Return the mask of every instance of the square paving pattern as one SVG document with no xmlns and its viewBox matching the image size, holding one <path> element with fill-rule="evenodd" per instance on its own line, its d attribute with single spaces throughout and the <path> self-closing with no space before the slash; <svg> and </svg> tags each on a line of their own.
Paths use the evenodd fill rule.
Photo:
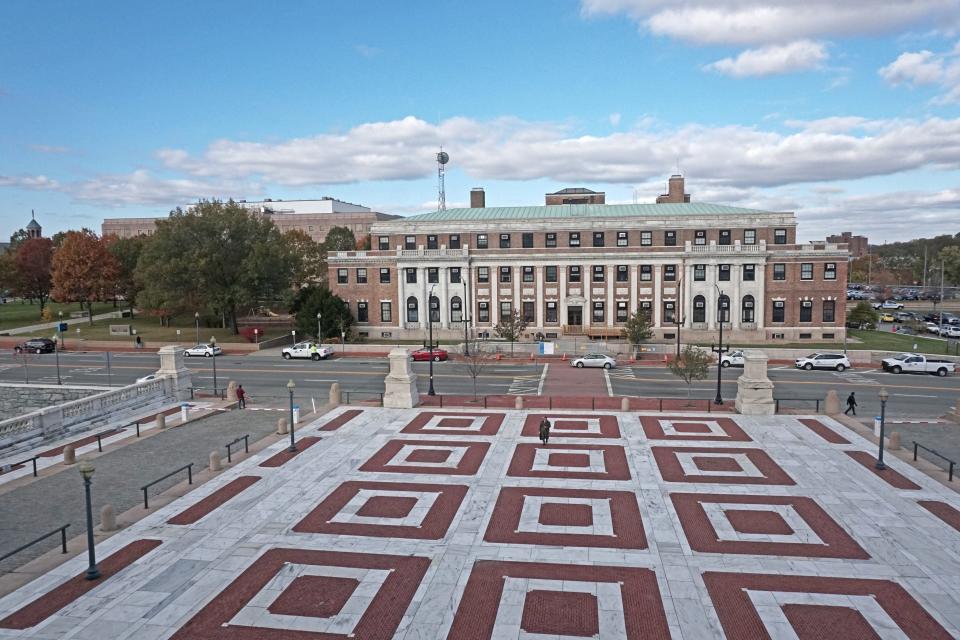
<svg viewBox="0 0 960 640">
<path fill-rule="evenodd" d="M 0 599 L 0 638 L 155 640 L 278 640 L 385 639 L 414 640 L 729 639 L 892 638 L 918 640 L 960 637 L 960 498 L 892 456 L 888 475 L 864 468 L 875 447 L 824 416 L 751 417 L 609 412 L 440 411 L 342 407 L 299 430 L 323 435 L 291 456 L 283 455 L 287 442 L 277 442 L 98 545 L 106 576 L 93 584 L 82 579 L 87 557 L 82 554 Z M 545 414 L 556 427 L 546 447 L 536 440 L 536 426 Z"/>
</svg>

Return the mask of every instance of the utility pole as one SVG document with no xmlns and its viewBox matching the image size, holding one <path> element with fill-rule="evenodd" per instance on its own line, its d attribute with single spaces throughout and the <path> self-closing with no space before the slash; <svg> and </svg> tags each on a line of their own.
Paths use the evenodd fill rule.
<svg viewBox="0 0 960 640">
<path fill-rule="evenodd" d="M 926 294 L 927 273 L 928 257 L 928 248 L 926 245 L 924 248 L 924 262 L 922 280 L 922 291 Z"/>
<path fill-rule="evenodd" d="M 941 272 L 940 293 L 939 300 L 941 305 L 940 309 L 939 320 L 939 335 L 943 335 L 944 296 L 944 262 L 945 261 L 941 260 Z"/>
</svg>

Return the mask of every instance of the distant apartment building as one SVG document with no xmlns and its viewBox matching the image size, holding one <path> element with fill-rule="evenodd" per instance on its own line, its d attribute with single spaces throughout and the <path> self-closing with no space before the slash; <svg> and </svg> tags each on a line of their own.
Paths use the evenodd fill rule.
<svg viewBox="0 0 960 640">
<path fill-rule="evenodd" d="M 831 235 L 826 238 L 826 242 L 830 243 L 843 244 L 848 245 L 850 256 L 853 258 L 858 258 L 865 257 L 869 252 L 869 245 L 867 237 L 859 235 L 853 235 L 852 232 L 846 231 L 838 235 Z"/>
<path fill-rule="evenodd" d="M 844 334 L 847 246 L 833 243 L 798 243 L 796 214 L 690 202 L 681 176 L 671 176 L 668 191 L 657 204 L 574 203 L 524 207 L 486 207 L 483 190 L 473 189 L 470 208 L 447 209 L 372 224 L 372 250 L 339 252 L 328 257 L 330 287 L 351 306 L 359 332 L 372 338 L 423 338 L 430 321 L 435 334 L 448 339 L 464 335 L 464 323 L 477 335 L 493 335 L 496 322 L 518 311 L 527 321 L 526 337 L 586 336 L 594 339 L 619 336 L 629 317 L 639 310 L 649 314 L 656 339 L 673 340 L 680 326 L 685 340 L 708 341 L 714 339 L 722 321 L 725 340 L 755 342 L 840 340 Z M 579 187 L 546 194 L 546 203 L 576 197 L 603 196 Z"/>
<path fill-rule="evenodd" d="M 372 225 L 377 222 L 393 220 L 399 216 L 376 212 L 367 207 L 326 197 L 318 200 L 287 200 L 239 201 L 238 204 L 270 218 L 282 233 L 296 229 L 307 233 L 314 241 L 322 242 L 331 228 L 337 226 L 349 228 L 358 239 L 368 234 Z M 151 217 L 149 218 L 115 218 L 105 219 L 102 225 L 102 236 L 113 235 L 120 237 L 131 237 L 139 235 L 149 235 L 154 232 L 157 221 L 165 217 Z M 186 205 L 185 209 L 193 205 Z"/>
</svg>

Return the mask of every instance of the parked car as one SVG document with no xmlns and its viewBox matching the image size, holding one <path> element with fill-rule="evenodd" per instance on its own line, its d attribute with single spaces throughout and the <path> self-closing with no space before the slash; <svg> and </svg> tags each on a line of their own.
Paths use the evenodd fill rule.
<svg viewBox="0 0 960 640">
<path fill-rule="evenodd" d="M 56 344 L 53 340 L 46 338 L 30 338 L 30 339 L 21 344 L 20 346 L 23 351 L 29 352 L 33 352 L 38 354 L 43 353 L 53 353 L 56 348 Z"/>
<path fill-rule="evenodd" d="M 433 361 L 444 361 L 448 360 L 448 352 L 443 349 L 435 347 L 431 350 L 428 346 L 415 351 L 411 354 L 414 361 L 429 361 L 432 356 Z"/>
<path fill-rule="evenodd" d="M 846 355 L 841 353 L 815 353 L 805 358 L 796 359 L 795 366 L 802 369 L 809 370 L 816 368 L 829 369 L 833 369 L 837 371 L 843 371 L 851 366 L 850 362 Z"/>
<path fill-rule="evenodd" d="M 926 322 L 925 325 L 927 332 L 939 335 L 940 325 L 934 322 Z"/>
<path fill-rule="evenodd" d="M 192 347 L 185 349 L 184 354 L 185 357 L 210 357 L 222 355 L 222 350 L 219 345 L 199 344 Z"/>
<path fill-rule="evenodd" d="M 157 379 L 157 374 L 151 374 L 146 376 L 145 376 L 138 378 L 137 377 L 136 383 L 140 383 L 147 382 Z"/>
<path fill-rule="evenodd" d="M 895 333 L 903 335 L 916 335 L 915 330 L 909 327 L 901 326 L 896 329 Z"/>
<path fill-rule="evenodd" d="M 617 366 L 616 360 L 613 358 L 604 354 L 589 353 L 581 357 L 571 361 L 571 365 L 578 368 L 591 367 L 609 369 L 613 368 Z"/>
<path fill-rule="evenodd" d="M 881 363 L 884 370 L 895 374 L 904 373 L 934 373 L 939 376 L 943 377 L 955 371 L 955 366 L 953 362 L 941 359 L 932 359 L 920 354 L 910 353 L 903 353 L 883 359 Z"/>
<path fill-rule="evenodd" d="M 941 334 L 943 336 L 949 338 L 960 338 L 960 326 L 950 325 L 945 325 Z"/>
<path fill-rule="evenodd" d="M 734 351 L 724 354 L 720 359 L 720 363 L 722 367 L 727 368 L 732 366 L 735 367 L 744 367 L 744 355 L 742 351 Z"/>
<path fill-rule="evenodd" d="M 334 352 L 333 348 L 314 343 L 310 341 L 304 341 L 282 349 L 282 357 L 287 360 L 294 358 L 304 358 L 316 361 L 329 358 Z M 313 348 L 316 344 L 316 353 Z"/>
<path fill-rule="evenodd" d="M 892 300 L 888 300 L 881 303 L 876 303 L 873 305 L 875 309 L 882 310 L 902 310 L 904 306 L 901 302 L 899 302 Z"/>
<path fill-rule="evenodd" d="M 896 321 L 895 317 L 892 315 L 888 313 L 884 313 L 879 318 L 881 322 L 886 322 L 891 323 Z"/>
<path fill-rule="evenodd" d="M 908 322 L 917 319 L 917 317 L 915 313 L 902 311 L 898 312 L 894 315 L 897 321 L 904 322 Z"/>
</svg>

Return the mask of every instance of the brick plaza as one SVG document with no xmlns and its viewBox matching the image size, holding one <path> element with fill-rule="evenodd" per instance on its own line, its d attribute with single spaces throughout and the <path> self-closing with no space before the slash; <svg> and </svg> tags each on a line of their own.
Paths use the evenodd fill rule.
<svg viewBox="0 0 960 640">
<path fill-rule="evenodd" d="M 960 504 L 956 494 L 894 458 L 882 474 L 872 468 L 873 445 L 827 418 L 597 412 L 546 412 L 555 426 L 547 447 L 540 446 L 536 431 L 542 411 L 395 410 L 343 407 L 298 430 L 300 452 L 288 453 L 283 442 L 264 450 L 98 546 L 103 579 L 94 583 L 81 579 L 87 560 L 80 556 L 0 600 L 0 638 L 233 639 L 248 640 L 405 639 L 726 638 L 949 638 L 960 636 Z"/>
</svg>

